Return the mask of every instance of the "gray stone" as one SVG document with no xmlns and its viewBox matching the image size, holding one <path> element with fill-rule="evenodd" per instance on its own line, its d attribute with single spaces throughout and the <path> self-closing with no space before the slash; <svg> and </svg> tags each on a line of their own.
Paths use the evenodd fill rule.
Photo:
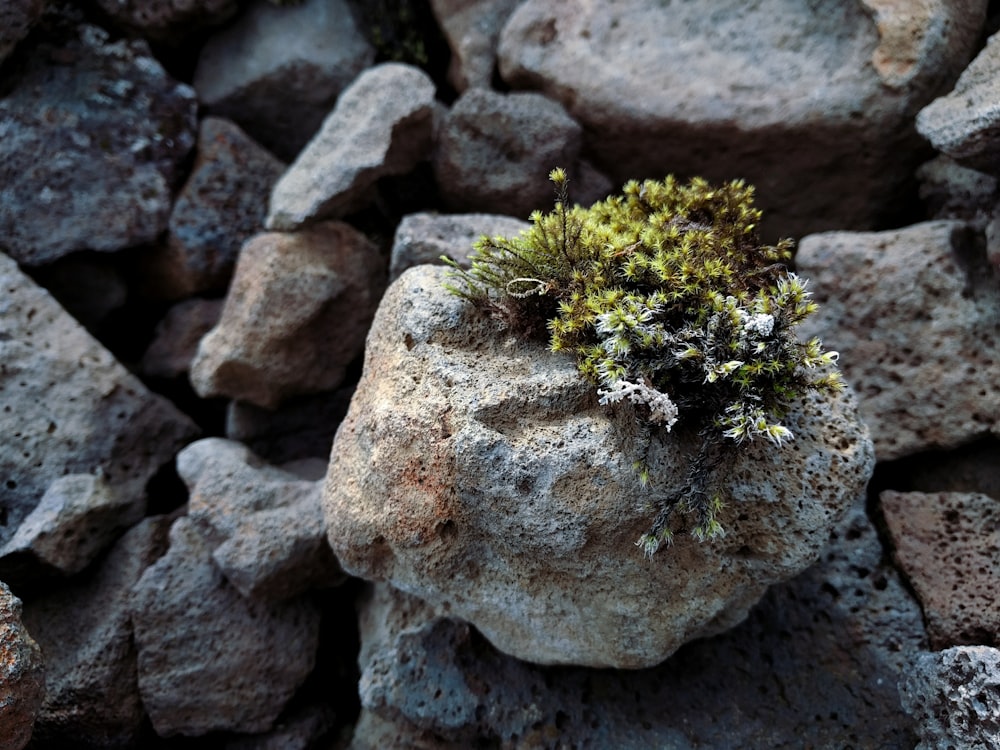
<svg viewBox="0 0 1000 750">
<path fill-rule="evenodd" d="M 135 650 L 129 608 L 133 586 L 146 568 L 166 551 L 169 519 L 161 516 L 145 520 L 127 532 L 101 562 L 94 574 L 67 587 L 31 600 L 25 608 L 24 621 L 42 648 L 46 660 L 47 690 L 35 728 L 35 736 L 46 746 L 69 746 L 77 748 L 128 748 L 136 746 L 145 716 L 138 690 Z"/>
<path fill-rule="evenodd" d="M 780 451 L 757 443 L 735 454 L 727 470 L 729 505 L 719 519 L 728 532 L 724 542 L 700 544 L 687 534 L 649 562 L 633 544 L 653 521 L 633 463 L 645 455 L 660 490 L 669 494 L 671 481 L 683 481 L 684 444 L 674 433 L 642 447 L 634 432 L 634 414 L 613 413 L 598 405 L 593 386 L 581 377 L 572 358 L 549 353 L 543 342 L 515 338 L 501 332 L 487 314 L 444 290 L 444 268 L 423 265 L 405 272 L 386 293 L 367 341 L 365 370 L 333 448 L 324 499 L 331 545 L 347 573 L 388 582 L 474 624 L 501 650 L 534 662 L 634 668 L 659 663 L 689 639 L 715 634 L 740 622 L 769 585 L 793 576 L 816 560 L 834 522 L 863 490 L 874 464 L 871 446 L 849 393 L 827 400 L 814 395 L 795 404 L 787 418 L 796 440 Z"/>
<path fill-rule="evenodd" d="M 19 41 L 25 37 L 32 26 L 41 16 L 45 6 L 45 0 L 1 0 L 0 5 L 0 62 L 6 59 L 16 46 Z"/>
<path fill-rule="evenodd" d="M 22 604 L 5 583 L 0 582 L 0 750 L 22 750 L 32 738 L 33 725 L 45 695 L 45 669 L 40 649 L 22 623 Z"/>
<path fill-rule="evenodd" d="M 878 458 L 885 461 L 932 448 L 953 447 L 1000 430 L 1000 353 L 996 350 L 1000 339 L 1000 282 L 986 261 L 981 239 L 959 222 L 928 222 L 897 230 L 874 233 L 831 232 L 803 238 L 796 257 L 797 269 L 810 280 L 819 311 L 802 325 L 803 335 L 819 335 L 828 347 L 841 352 L 840 365 L 847 380 L 858 392 L 862 416 L 871 430 Z"/>
<path fill-rule="evenodd" d="M 965 221 L 979 228 L 984 227 L 990 222 L 999 198 L 997 178 L 962 166 L 949 157 L 940 155 L 934 159 L 920 166 L 916 174 L 920 183 L 919 194 L 927 209 L 929 218 L 936 220 L 958 220 Z"/>
<path fill-rule="evenodd" d="M 468 267 L 468 257 L 475 242 L 482 236 L 497 236 L 512 237 L 529 228 L 530 224 L 510 216 L 487 214 L 440 214 L 428 212 L 405 215 L 397 228 L 391 252 L 389 272 L 389 282 L 395 281 L 404 271 L 413 266 L 430 263 L 440 263 L 441 256 L 447 256 Z"/>
<path fill-rule="evenodd" d="M 983 172 L 1000 175 L 1000 85 L 997 80 L 1000 69 L 1000 36 L 994 35 L 988 41 L 985 47 L 965 70 L 950 93 L 935 100 L 918 113 L 916 122 L 917 128 L 936 148 L 964 165 Z"/>
<path fill-rule="evenodd" d="M 194 424 L 165 399 L 150 392 L 51 298 L 18 269 L 13 261 L 0 254 L 0 387 L 0 430 L 5 436 L 5 449 L 0 452 L 0 482 L 4 486 L 3 523 L 0 527 L 0 545 L 6 545 L 41 501 L 52 483 L 71 475 L 99 475 L 115 499 L 131 506 L 119 509 L 125 518 L 141 517 L 144 511 L 146 482 L 198 431 Z M 23 569 L 20 554 L 0 560 L 0 576 L 9 581 L 32 576 L 39 568 Z M 95 510 L 111 528 L 120 529 L 123 521 Z M 91 529 L 105 535 L 108 529 Z"/>
<path fill-rule="evenodd" d="M 385 63 L 365 71 L 344 92 L 318 132 L 280 180 L 272 192 L 267 227 L 274 230 L 290 230 L 321 219 L 341 217 L 364 206 L 369 201 L 376 181 L 383 176 L 405 174 L 429 155 L 433 132 L 435 87 L 430 78 L 418 68 L 398 63 Z"/>
<path fill-rule="evenodd" d="M 921 653 L 899 683 L 905 710 L 916 719 L 920 741 L 915 750 L 993 750 L 1000 742 L 1000 651 L 986 646 L 961 646 L 934 653 Z"/>
<path fill-rule="evenodd" d="M 148 377 L 173 378 L 188 373 L 200 341 L 220 320 L 224 300 L 195 298 L 180 302 L 170 308 L 163 320 L 157 325 L 153 339 L 140 361 L 139 370 Z"/>
<path fill-rule="evenodd" d="M 194 78 L 194 85 L 200 100 L 209 112 L 233 119 L 258 141 L 282 159 L 292 159 L 315 133 L 341 93 L 374 59 L 374 51 L 360 32 L 346 0 L 307 0 L 299 4 L 255 0 L 234 24 L 211 37 L 202 50 Z"/>
<path fill-rule="evenodd" d="M 194 90 L 169 78 L 142 40 L 108 42 L 107 34 L 94 26 L 80 26 L 78 36 L 63 45 L 54 40 L 40 43 L 0 104 L 0 236 L 7 251 L 20 262 L 30 265 L 46 263 L 78 249 L 112 251 L 152 241 L 166 228 L 174 187 L 183 161 L 194 144 L 196 104 Z"/>
<path fill-rule="evenodd" d="M 206 292 L 224 291 L 230 280 L 241 245 L 263 228 L 270 191 L 286 166 L 251 139 L 237 126 L 225 119 L 209 117 L 201 122 L 197 157 L 192 172 L 177 198 L 170 216 L 167 242 L 141 259 L 147 277 L 146 286 L 160 297 L 175 299 Z"/>
<path fill-rule="evenodd" d="M 526 1 L 517 8 L 502 31 L 499 52 L 499 71 L 511 88 L 537 90 L 562 103 L 572 117 L 584 126 L 588 151 L 617 184 L 631 178 L 663 178 L 664 174 L 701 175 L 716 183 L 738 176 L 757 186 L 766 236 L 799 236 L 826 228 L 871 229 L 889 213 L 905 209 L 900 188 L 911 179 L 921 143 L 911 124 L 914 113 L 955 79 L 972 54 L 985 19 L 985 0 L 935 0 L 917 5 L 884 0 L 862 2 L 777 0 L 716 2 L 707 10 L 702 3 L 635 0 L 614 3 Z"/>
<path fill-rule="evenodd" d="M 227 579 L 243 596 L 268 601 L 288 600 L 312 588 L 335 585 L 344 579 L 326 541 L 324 520 L 320 500 L 321 484 L 317 481 L 306 481 L 291 473 L 265 465 L 243 445 L 218 438 L 209 438 L 189 445 L 178 456 L 178 472 L 189 489 L 189 516 L 205 539 L 214 546 L 212 558 Z"/>
<path fill-rule="evenodd" d="M 780 749 L 864 747 L 909 750 L 914 745 L 910 721 L 902 711 L 895 683 L 903 670 L 926 646 L 919 607 L 884 556 L 876 533 L 860 502 L 838 526 L 820 562 L 792 581 L 773 586 L 746 621 L 725 634 L 689 644 L 663 664 L 646 670 L 624 671 L 542 667 L 521 662 L 490 647 L 474 629 L 419 600 L 380 584 L 360 608 L 362 714 L 352 748 L 386 747 L 455 748 L 494 744 L 501 747 L 716 748 L 771 748 Z"/>
<path fill-rule="evenodd" d="M 995 595 L 996 582 L 1000 577 L 1000 560 L 996 557 L 1000 544 L 1000 501 L 982 494 L 966 493 L 933 493 L 884 491 L 880 496 L 882 510 L 892 539 L 895 558 L 913 587 L 922 605 L 932 649 L 941 649 L 957 645 L 997 642 L 1000 637 L 1000 603 Z"/>
<path fill-rule="evenodd" d="M 135 587 L 131 610 L 138 656 L 138 680 L 141 699 L 156 732 L 161 736 L 200 735 L 217 730 L 254 733 L 268 730 L 312 669 L 319 637 L 319 612 L 309 600 L 298 599 L 278 604 L 265 604 L 242 596 L 227 582 L 211 558 L 212 546 L 203 539 L 190 519 L 180 517 L 171 528 L 169 552 L 144 572 Z"/>
<path fill-rule="evenodd" d="M 199 0 L 195 2 L 179 2 L 175 0 L 97 0 L 97 4 L 104 13 L 118 25 L 142 37 L 176 47 L 200 30 L 223 23 L 234 15 L 239 8 L 237 0 Z"/>
<path fill-rule="evenodd" d="M 553 201 L 553 187 L 546 177 L 554 167 L 571 168 L 577 160 L 582 140 L 582 129 L 559 103 L 537 93 L 517 93 L 503 94 L 483 89 L 470 89 L 460 97 L 444 117 L 438 135 L 433 161 L 434 171 L 443 199 L 451 208 L 462 211 L 482 211 L 527 218 L 533 210 L 549 206 Z"/>
<path fill-rule="evenodd" d="M 322 740 L 334 728 L 336 715 L 332 706 L 321 704 L 308 705 L 279 721 L 274 728 L 265 733 L 240 737 L 224 741 L 221 746 L 223 750 L 314 750 L 318 748 L 328 748 L 328 750 L 339 750 L 343 745 L 331 744 L 322 744 Z"/>
<path fill-rule="evenodd" d="M 293 234 L 267 233 L 256 236 L 243 247 L 218 325 L 201 340 L 189 377 L 201 397 L 226 396 L 271 409 L 292 396 L 328 391 L 340 385 L 351 361 L 361 353 L 366 333 L 384 285 L 384 262 L 368 238 L 344 223 L 331 220 Z"/>
<path fill-rule="evenodd" d="M 451 50 L 451 59 L 448 72 L 448 81 L 457 91 L 462 92 L 469 88 L 488 88 L 492 86 L 496 62 L 496 49 L 501 30 L 513 10 L 520 4 L 521 0 L 431 0 L 430 5 Z"/>
</svg>

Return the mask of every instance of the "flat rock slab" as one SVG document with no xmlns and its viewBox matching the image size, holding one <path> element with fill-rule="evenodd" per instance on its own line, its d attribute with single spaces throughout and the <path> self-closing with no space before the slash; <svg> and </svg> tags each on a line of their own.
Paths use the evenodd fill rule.
<svg viewBox="0 0 1000 750">
<path fill-rule="evenodd" d="M 486 315 L 444 290 L 445 269 L 422 265 L 403 274 L 386 293 L 367 341 L 365 371 L 333 447 L 324 500 L 331 544 L 346 571 L 364 578 L 387 581 L 476 625 L 500 650 L 534 662 L 635 668 L 659 663 L 689 639 L 723 631 L 739 622 L 771 584 L 794 576 L 817 558 L 833 524 L 863 491 L 873 465 L 872 448 L 849 393 L 828 401 L 815 396 L 794 405 L 786 422 L 797 438 L 781 451 L 758 443 L 734 453 L 725 477 L 731 501 L 719 519 L 729 534 L 721 542 L 700 544 L 687 534 L 650 561 L 634 545 L 653 517 L 633 464 L 645 455 L 632 426 L 635 414 L 622 412 L 616 417 L 598 404 L 593 385 L 583 379 L 571 358 L 551 354 L 541 342 L 509 338 Z M 685 447 L 672 433 L 664 442 L 654 436 L 647 453 L 654 484 L 668 494 L 673 483 L 684 481 Z"/>
</svg>

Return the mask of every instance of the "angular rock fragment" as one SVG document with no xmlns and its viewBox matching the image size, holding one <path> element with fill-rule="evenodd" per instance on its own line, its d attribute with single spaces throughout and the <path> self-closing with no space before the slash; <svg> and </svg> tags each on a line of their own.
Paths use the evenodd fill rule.
<svg viewBox="0 0 1000 750">
<path fill-rule="evenodd" d="M 879 460 L 889 460 L 927 449 L 953 447 L 1000 431 L 1000 316 L 1000 276 L 988 266 L 980 238 L 960 222 L 926 222 L 902 229 L 875 233 L 830 232 L 803 238 L 796 257 L 796 266 L 809 280 L 820 311 L 802 325 L 803 335 L 817 335 L 841 355 L 839 362 L 845 377 L 858 393 L 862 416 L 870 428 Z"/>
<path fill-rule="evenodd" d="M 388 582 L 474 624 L 500 650 L 534 662 L 635 668 L 659 663 L 688 640 L 721 632 L 741 621 L 770 585 L 795 575 L 816 559 L 834 523 L 864 488 L 873 464 L 871 446 L 849 394 L 828 401 L 817 396 L 797 403 L 787 418 L 796 440 L 781 450 L 755 443 L 735 454 L 726 476 L 732 500 L 720 519 L 728 534 L 723 542 L 700 544 L 688 535 L 649 563 L 634 544 L 652 520 L 634 462 L 645 454 L 663 491 L 684 478 L 682 442 L 653 438 L 646 453 L 636 442 L 629 414 L 614 415 L 597 403 L 593 386 L 580 375 L 572 358 L 549 353 L 543 343 L 505 336 L 488 316 L 444 290 L 444 268 L 421 266 L 405 272 L 386 294 L 368 339 L 364 373 L 333 447 L 324 498 L 331 545 L 345 570 L 360 577 Z"/>
<path fill-rule="evenodd" d="M 45 670 L 41 651 L 22 623 L 22 611 L 21 602 L 4 582 L 0 582 L 0 750 L 22 750 L 32 738 L 33 725 L 45 695 Z"/>
<path fill-rule="evenodd" d="M 219 323 L 201 341 L 189 375 L 193 386 L 201 397 L 227 396 L 273 410 L 288 397 L 331 390 L 342 382 L 348 365 L 360 352 L 384 282 L 384 264 L 372 242 L 347 224 L 331 220 L 293 234 L 267 233 L 256 236 L 243 247 Z"/>
<path fill-rule="evenodd" d="M 424 72 L 414 67 L 398 63 L 385 63 L 365 71 L 344 92 L 318 132 L 279 181 L 272 192 L 267 227 L 273 230 L 292 230 L 304 224 L 343 216 L 364 206 L 369 200 L 376 181 L 383 176 L 405 174 L 430 154 L 434 114 L 434 84 Z"/>
</svg>

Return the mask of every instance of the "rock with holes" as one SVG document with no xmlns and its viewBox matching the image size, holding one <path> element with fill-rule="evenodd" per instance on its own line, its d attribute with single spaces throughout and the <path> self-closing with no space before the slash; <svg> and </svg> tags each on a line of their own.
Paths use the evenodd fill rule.
<svg viewBox="0 0 1000 750">
<path fill-rule="evenodd" d="M 22 604 L 5 583 L 0 582 L 0 750 L 22 750 L 32 738 L 33 725 L 45 695 L 45 669 L 40 649 L 22 623 Z"/>
<path fill-rule="evenodd" d="M 813 396 L 796 403 L 787 418 L 796 439 L 781 449 L 757 442 L 734 454 L 723 481 L 731 501 L 720 519 L 729 533 L 721 542 L 700 544 L 687 534 L 648 562 L 634 543 L 654 520 L 633 462 L 647 455 L 657 489 L 668 493 L 683 480 L 690 446 L 674 433 L 643 448 L 634 431 L 634 414 L 609 411 L 597 403 L 593 386 L 580 375 L 572 358 L 550 353 L 542 342 L 509 337 L 485 314 L 444 289 L 445 269 L 421 265 L 404 273 L 387 292 L 368 338 L 364 373 L 332 451 L 324 498 L 331 544 L 346 571 L 365 578 L 386 581 L 474 624 L 501 650 L 533 662 L 640 668 L 661 662 L 687 640 L 723 631 L 741 621 L 770 584 L 792 577 L 817 558 L 832 525 L 864 488 L 873 464 L 871 445 L 850 394 L 828 400 Z"/>
<path fill-rule="evenodd" d="M 972 493 L 933 493 L 884 491 L 880 496 L 883 511 L 892 539 L 896 558 L 900 567 L 907 575 L 923 606 L 932 647 L 938 649 L 959 645 L 996 642 L 1000 635 L 1000 603 L 995 595 L 996 582 L 1000 577 L 1000 560 L 996 557 L 1000 544 L 1000 501 L 982 494 Z"/>
<path fill-rule="evenodd" d="M 915 750 L 948 750 L 955 747 L 964 750 L 991 750 L 996 747 L 1000 736 L 1000 651 L 986 646 L 959 646 L 936 653 L 923 653 L 914 662 L 900 681 L 900 691 L 905 709 L 916 721 L 920 741 Z"/>
<path fill-rule="evenodd" d="M 889 212 L 905 210 L 902 191 L 919 159 L 920 141 L 911 124 L 914 113 L 949 86 L 971 57 L 985 19 L 985 0 L 934 0 L 903 4 L 893 0 L 825 0 L 810 4 L 789 0 L 715 2 L 709 10 L 700 3 L 633 0 L 611 3 L 526 1 L 512 13 L 502 33 L 499 48 L 499 73 L 512 88 L 539 91 L 562 103 L 587 133 L 586 147 L 615 181 L 674 173 L 703 176 L 718 183 L 737 175 L 756 185 L 769 236 L 797 236 L 827 228 L 870 228 Z"/>
<path fill-rule="evenodd" d="M 146 484 L 198 430 L 193 423 L 165 399 L 150 392 L 55 302 L 54 298 L 24 275 L 10 258 L 0 255 L 0 420 L 5 449 L 0 452 L 0 484 L 3 488 L 0 545 L 8 545 L 0 558 L 0 576 L 14 585 L 50 569 L 55 560 L 64 571 L 79 570 L 122 528 L 144 514 Z"/>
<path fill-rule="evenodd" d="M 981 238 L 961 222 L 928 222 L 897 230 L 874 233 L 832 232 L 803 238 L 795 262 L 800 271 L 810 282 L 820 311 L 802 325 L 804 335 L 819 335 L 827 346 L 841 353 L 840 363 L 846 379 L 858 392 L 862 416 L 869 426 L 879 460 L 888 460 L 931 448 L 952 447 L 992 433 L 1000 435 L 1000 315 L 1000 276 L 987 262 Z"/>
</svg>

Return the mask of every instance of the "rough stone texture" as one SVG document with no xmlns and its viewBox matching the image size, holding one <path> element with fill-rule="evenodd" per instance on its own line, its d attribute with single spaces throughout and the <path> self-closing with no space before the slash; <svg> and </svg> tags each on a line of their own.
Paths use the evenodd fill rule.
<svg viewBox="0 0 1000 750">
<path fill-rule="evenodd" d="M 272 409 L 291 396 L 327 391 L 341 384 L 348 365 L 362 350 L 365 336 L 384 285 L 384 264 L 372 242 L 347 224 L 331 220 L 293 234 L 267 233 L 255 237 L 243 247 L 218 325 L 202 339 L 189 373 L 194 387 L 201 397 L 227 396 Z"/>
<path fill-rule="evenodd" d="M 188 36 L 202 29 L 223 23 L 234 15 L 238 8 L 238 0 L 200 0 L 196 2 L 181 0 L 97 0 L 97 4 L 116 24 L 142 37 L 175 46 L 183 43 Z"/>
<path fill-rule="evenodd" d="M 158 735 L 200 735 L 216 730 L 256 733 L 269 730 L 293 694 L 312 669 L 318 643 L 319 612 L 306 598 L 278 604 L 266 604 L 243 597 L 228 583 L 212 559 L 212 546 L 203 539 L 190 519 L 180 517 L 170 529 L 170 550 L 144 573 L 134 588 L 131 613 L 138 652 L 138 682 L 143 704 Z"/>
<path fill-rule="evenodd" d="M 6 59 L 16 46 L 18 42 L 26 36 L 31 27 L 38 19 L 44 10 L 45 0 L 1 0 L 0 5 L 0 62 Z"/>
<path fill-rule="evenodd" d="M 979 228 L 988 225 L 998 202 L 998 182 L 995 177 L 962 166 L 947 156 L 941 155 L 917 168 L 917 176 L 920 183 L 919 194 L 926 207 L 929 218 L 937 220 L 958 220 L 965 221 Z"/>
<path fill-rule="evenodd" d="M 283 159 L 292 159 L 316 132 L 341 93 L 374 59 L 374 51 L 362 35 L 346 0 L 306 0 L 302 3 L 278 5 L 266 0 L 255 0 L 237 22 L 210 38 L 202 50 L 194 78 L 194 85 L 200 100 L 210 113 L 225 116 L 235 121 L 263 145 Z"/>
<path fill-rule="evenodd" d="M 522 0 L 431 0 L 430 5 L 452 52 L 447 81 L 458 91 L 462 92 L 469 88 L 491 88 L 496 65 L 496 49 L 501 30 L 509 16 Z"/>
<path fill-rule="evenodd" d="M 899 567 L 907 576 L 922 604 L 932 647 L 938 649 L 956 645 L 984 643 L 1000 643 L 1000 604 L 996 596 L 996 583 L 1000 578 L 1000 560 L 997 555 L 1000 544 L 1000 501 L 982 494 L 956 493 L 905 493 L 886 491 L 880 495 L 884 516 L 892 538 Z"/>
<path fill-rule="evenodd" d="M 916 121 L 917 129 L 939 150 L 968 167 L 993 174 L 1000 174 L 1000 82 L 1000 36 L 993 35 L 985 47 L 965 70 L 950 93 L 935 100 L 919 113 Z"/>
<path fill-rule="evenodd" d="M 332 707 L 327 705 L 307 705 L 306 707 L 280 720 L 273 729 L 265 733 L 246 736 L 224 741 L 221 746 L 222 750 L 315 750 L 320 747 L 329 750 L 341 750 L 343 745 L 329 742 L 323 743 L 323 738 L 333 729 L 336 716 Z"/>
<path fill-rule="evenodd" d="M 189 516 L 205 539 L 215 546 L 211 557 L 228 580 L 243 596 L 268 601 L 288 600 L 312 588 L 334 585 L 342 580 L 342 575 L 326 541 L 324 520 L 320 500 L 321 486 L 318 481 L 306 481 L 291 473 L 264 464 L 243 445 L 219 438 L 209 438 L 189 445 L 177 456 L 178 472 L 189 489 Z"/>
<path fill-rule="evenodd" d="M 921 740 L 915 750 L 993 750 L 1000 741 L 1000 650 L 983 646 L 960 646 L 935 653 L 922 653 L 900 681 L 900 689 L 905 710 L 917 720 L 917 730 Z"/>
<path fill-rule="evenodd" d="M 4 582 L 0 582 L 0 750 L 20 750 L 27 745 L 31 738 L 33 725 L 45 695 L 45 669 L 40 649 L 23 624 L 21 602 Z"/>
<path fill-rule="evenodd" d="M 3 486 L 3 523 L 0 527 L 0 544 L 6 545 L 37 506 L 53 482 L 69 475 L 100 475 L 116 497 L 134 503 L 138 517 L 144 512 L 146 483 L 198 431 L 193 423 L 166 400 L 149 392 L 45 292 L 24 275 L 12 260 L 0 254 L 0 432 L 5 436 L 0 458 L 0 482 Z M 16 560 L 0 557 L 0 578 L 14 583 L 13 573 L 27 574 Z M 113 528 L 122 528 L 118 518 L 106 518 Z"/>
<path fill-rule="evenodd" d="M 430 263 L 439 263 L 443 254 L 466 266 L 474 242 L 484 235 L 512 237 L 529 228 L 531 224 L 511 216 L 487 214 L 439 214 L 431 212 L 423 212 L 405 216 L 397 227 L 391 252 L 389 276 L 390 283 L 412 266 Z"/>
<path fill-rule="evenodd" d="M 224 119 L 208 117 L 200 125 L 197 157 L 191 174 L 176 200 L 170 217 L 168 241 L 143 261 L 149 279 L 145 285 L 162 297 L 181 298 L 211 291 L 224 291 L 229 282 L 242 244 L 263 228 L 271 188 L 284 171 L 285 165 L 247 136 L 239 127 Z"/>
<path fill-rule="evenodd" d="M 782 451 L 758 444 L 736 454 L 726 473 L 731 501 L 720 520 L 729 533 L 722 544 L 700 544 L 685 534 L 665 553 L 648 562 L 633 544 L 652 522 L 633 463 L 642 453 L 626 410 L 615 416 L 597 404 L 593 386 L 580 377 L 572 358 L 551 355 L 543 343 L 506 337 L 486 315 L 444 290 L 444 268 L 423 265 L 406 272 L 387 292 L 368 338 L 364 373 L 333 447 L 324 498 L 331 544 L 345 570 L 363 578 L 386 581 L 474 623 L 500 650 L 537 662 L 636 668 L 660 662 L 687 640 L 717 633 L 737 624 L 771 584 L 795 575 L 817 558 L 833 524 L 863 489 L 873 466 L 872 448 L 849 394 L 827 401 L 811 396 L 787 415 L 796 439 Z M 670 477 L 682 475 L 684 445 L 673 434 L 664 442 L 654 437 L 647 454 L 653 476 L 669 494 Z"/>
<path fill-rule="evenodd" d="M 70 587 L 31 600 L 25 607 L 24 621 L 40 645 L 46 661 L 47 691 L 35 728 L 35 737 L 45 745 L 81 748 L 135 748 L 145 714 L 139 696 L 129 605 L 133 586 L 146 568 L 166 550 L 170 520 L 160 515 L 141 522 L 122 537 L 92 575 Z"/>
<path fill-rule="evenodd" d="M 203 299 L 197 298 L 183 301 L 171 307 L 162 321 L 157 325 L 153 340 L 143 356 L 139 366 L 140 371 L 148 377 L 173 378 L 188 372 L 201 338 L 217 324 L 221 316 L 224 301 L 220 299 Z"/>
<path fill-rule="evenodd" d="M 414 67 L 398 63 L 385 63 L 365 71 L 344 92 L 318 132 L 280 180 L 272 192 L 267 227 L 276 230 L 292 230 L 304 224 L 327 218 L 336 218 L 363 207 L 370 199 L 372 189 L 380 177 L 407 173 L 430 154 L 434 119 L 434 84 L 424 72 Z"/>
<path fill-rule="evenodd" d="M 953 81 L 972 54 L 985 18 L 985 0 L 928 0 L 919 3 L 825 0 L 807 5 L 795 0 L 717 1 L 708 11 L 701 3 L 637 0 L 613 3 L 526 1 L 512 14 L 502 34 L 499 49 L 499 72 L 514 89 L 536 89 L 561 102 L 586 131 L 586 146 L 615 182 L 644 177 L 662 179 L 663 174 L 700 175 L 717 182 L 741 176 L 757 187 L 767 236 L 798 236 L 823 229 L 872 227 L 882 216 L 903 208 L 899 187 L 911 178 L 920 143 L 911 123 L 914 113 Z"/>
<path fill-rule="evenodd" d="M 494 650 L 473 628 L 435 612 L 426 603 L 378 584 L 372 599 L 361 605 L 361 693 L 363 712 L 351 747 L 355 749 L 387 747 L 460 748 L 480 745 L 519 748 L 547 747 L 644 748 L 869 748 L 910 750 L 915 742 L 895 686 L 900 673 L 926 645 L 920 611 L 890 564 L 884 561 L 879 539 L 860 502 L 838 526 L 821 561 L 792 581 L 772 587 L 745 622 L 725 634 L 689 644 L 660 666 L 631 672 L 532 666 Z"/>
<path fill-rule="evenodd" d="M 0 237 L 7 252 L 24 264 L 39 265 L 79 249 L 112 251 L 151 241 L 165 229 L 180 165 L 194 144 L 196 101 L 191 87 L 171 81 L 142 40 L 108 42 L 106 32 L 84 24 L 75 39 L 43 41 L 31 52 L 10 93 L 0 100 Z"/>
<path fill-rule="evenodd" d="M 952 447 L 1000 430 L 1000 355 L 996 349 L 1000 340 L 1000 280 L 987 264 L 981 240 L 959 222 L 926 222 L 902 229 L 875 233 L 826 233 L 803 238 L 795 261 L 799 272 L 808 279 L 821 310 L 802 325 L 803 335 L 819 335 L 828 347 L 841 352 L 840 365 L 846 378 L 858 393 L 862 415 L 871 430 L 879 461 L 937 447 Z"/>
<path fill-rule="evenodd" d="M 582 130 L 559 103 L 537 93 L 518 93 L 504 94 L 482 89 L 471 89 L 460 97 L 444 117 L 438 135 L 433 161 L 435 175 L 443 198 L 447 205 L 459 211 L 484 211 L 526 218 L 533 210 L 551 205 L 553 201 L 553 186 L 546 177 L 554 167 L 561 166 L 568 169 L 576 162 L 582 140 Z"/>
</svg>

